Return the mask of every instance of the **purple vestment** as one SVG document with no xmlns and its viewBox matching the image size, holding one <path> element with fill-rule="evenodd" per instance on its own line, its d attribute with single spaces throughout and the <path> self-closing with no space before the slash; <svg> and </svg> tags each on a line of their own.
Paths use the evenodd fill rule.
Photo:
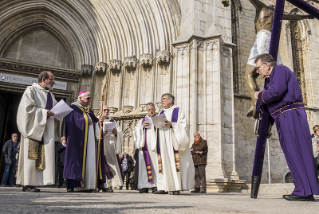
<svg viewBox="0 0 319 214">
<path fill-rule="evenodd" d="M 153 179 L 151 167 L 151 162 L 149 153 L 148 149 L 147 140 L 147 128 L 145 128 L 145 134 L 144 138 L 145 140 L 145 144 L 143 148 L 142 149 L 144 159 L 147 171 L 148 178 L 148 182 L 152 183 L 153 181 Z M 143 118 L 142 122 L 142 126 L 145 121 L 145 118 Z"/>
<path fill-rule="evenodd" d="M 262 123 L 268 123 L 274 120 L 277 128 L 280 143 L 283 151 L 295 185 L 295 190 L 291 193 L 301 196 L 307 196 L 319 193 L 316 171 L 313 158 L 311 136 L 306 113 L 303 107 L 302 93 L 296 77 L 288 67 L 281 65 L 276 65 L 271 72 L 270 77 L 265 80 L 264 90 L 258 95 L 257 108 L 260 107 L 262 112 L 263 112 Z M 253 175 L 261 176 L 262 163 L 261 156 L 255 155 Z M 260 124 L 260 134 L 265 134 L 268 130 L 268 126 Z M 256 153 L 262 153 L 262 143 L 259 141 L 259 152 L 256 146 Z M 259 136 L 259 138 L 265 138 L 265 137 Z"/>
<path fill-rule="evenodd" d="M 63 177 L 68 179 L 68 188 L 74 188 L 79 187 L 83 184 L 82 171 L 83 159 L 84 147 L 85 125 L 85 119 L 83 115 L 83 111 L 75 105 L 69 106 L 74 110 L 69 114 L 65 117 L 65 134 L 66 140 L 65 161 L 64 166 Z M 105 186 L 102 184 L 106 182 L 106 174 L 107 168 L 104 153 L 103 141 L 101 141 L 101 146 L 100 150 L 101 154 L 101 175 L 99 169 L 98 182 L 98 188 L 102 190 Z M 90 109 L 88 114 L 89 114 L 94 124 L 99 121 L 95 116 L 92 110 Z M 100 130 L 94 130 L 95 132 Z"/>
</svg>

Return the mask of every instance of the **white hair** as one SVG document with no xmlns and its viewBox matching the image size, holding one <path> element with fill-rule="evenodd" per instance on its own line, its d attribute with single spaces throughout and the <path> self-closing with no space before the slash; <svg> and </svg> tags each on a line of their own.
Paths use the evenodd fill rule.
<svg viewBox="0 0 319 214">
<path fill-rule="evenodd" d="M 78 96 L 78 102 L 80 99 L 80 97 L 86 97 L 84 95 L 85 93 L 89 93 L 90 95 L 90 92 L 86 92 L 82 93 L 82 94 Z"/>
</svg>

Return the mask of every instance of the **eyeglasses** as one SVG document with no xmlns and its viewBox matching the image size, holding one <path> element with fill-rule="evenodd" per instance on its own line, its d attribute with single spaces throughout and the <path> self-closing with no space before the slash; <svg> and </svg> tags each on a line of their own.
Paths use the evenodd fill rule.
<svg viewBox="0 0 319 214">
<path fill-rule="evenodd" d="M 56 79 L 53 79 L 45 78 L 51 81 L 54 81 Z"/>
<path fill-rule="evenodd" d="M 105 111 L 109 112 L 111 110 L 107 109 L 102 110 Z"/>
<path fill-rule="evenodd" d="M 93 98 L 89 97 L 82 97 L 85 98 L 88 100 L 91 100 Z"/>
<path fill-rule="evenodd" d="M 261 64 L 260 66 L 256 67 L 256 72 L 258 72 L 261 66 L 265 64 L 265 63 Z"/>
</svg>

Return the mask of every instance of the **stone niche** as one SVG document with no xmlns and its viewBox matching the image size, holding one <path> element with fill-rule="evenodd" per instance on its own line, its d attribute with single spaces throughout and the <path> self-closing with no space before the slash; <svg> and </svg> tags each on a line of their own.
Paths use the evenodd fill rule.
<svg viewBox="0 0 319 214">
<path fill-rule="evenodd" d="M 21 35 L 7 47 L 2 57 L 9 59 L 37 63 L 43 65 L 47 65 L 59 67 L 64 68 L 74 68 L 73 58 L 71 58 L 72 54 L 67 50 L 65 46 L 55 35 L 45 28 L 40 27 L 29 30 Z"/>
</svg>

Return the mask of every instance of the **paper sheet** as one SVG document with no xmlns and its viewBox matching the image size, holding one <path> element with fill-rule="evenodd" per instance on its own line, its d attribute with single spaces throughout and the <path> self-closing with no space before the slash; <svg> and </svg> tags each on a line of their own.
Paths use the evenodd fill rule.
<svg viewBox="0 0 319 214">
<path fill-rule="evenodd" d="M 55 118 L 60 121 L 62 121 L 64 117 L 68 115 L 72 110 L 73 112 L 73 109 L 68 106 L 64 101 L 62 98 L 51 110 L 51 111 L 55 113 L 55 115 L 50 117 L 52 117 Z"/>
<path fill-rule="evenodd" d="M 152 128 L 153 121 L 152 120 L 150 117 L 145 117 L 145 122 L 146 122 L 150 124 L 144 128 L 150 129 L 151 128 Z"/>
<path fill-rule="evenodd" d="M 107 135 L 105 136 L 109 136 L 114 134 L 112 132 L 114 128 L 116 128 L 116 123 L 114 122 L 104 122 L 103 125 L 103 131 L 108 131 Z"/>
<path fill-rule="evenodd" d="M 168 120 L 167 119 L 165 115 L 166 114 L 160 114 L 162 115 L 158 115 L 151 118 L 153 122 L 153 125 L 157 128 L 161 128 L 165 126 L 164 122 Z"/>
</svg>

